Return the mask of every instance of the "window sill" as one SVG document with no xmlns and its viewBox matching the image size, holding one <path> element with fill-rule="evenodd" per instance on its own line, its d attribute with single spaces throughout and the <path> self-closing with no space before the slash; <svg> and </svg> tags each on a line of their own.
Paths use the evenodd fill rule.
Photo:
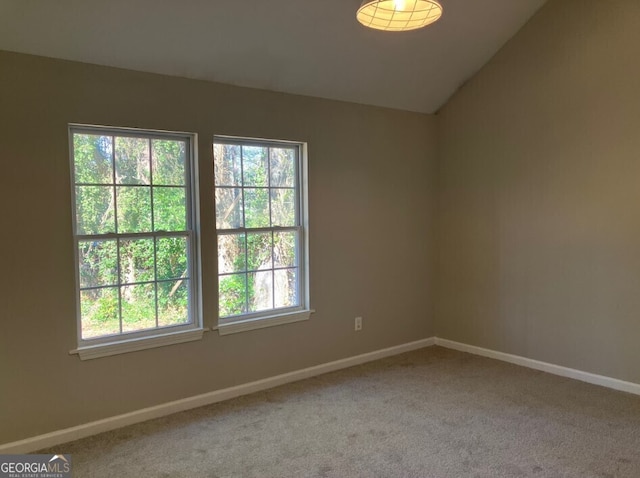
<svg viewBox="0 0 640 478">
<path fill-rule="evenodd" d="M 201 340 L 205 331 L 210 329 L 202 328 L 198 329 L 159 335 L 119 341 L 115 342 L 98 344 L 90 346 L 79 347 L 69 352 L 71 354 L 78 354 L 81 360 L 86 360 L 131 352 L 170 345 L 192 341 Z"/>
<path fill-rule="evenodd" d="M 225 323 L 220 323 L 218 327 L 218 331 L 220 335 L 228 335 L 258 329 L 275 326 L 307 320 L 314 311 L 313 309 L 299 311 L 266 317 L 255 318 Z"/>
</svg>

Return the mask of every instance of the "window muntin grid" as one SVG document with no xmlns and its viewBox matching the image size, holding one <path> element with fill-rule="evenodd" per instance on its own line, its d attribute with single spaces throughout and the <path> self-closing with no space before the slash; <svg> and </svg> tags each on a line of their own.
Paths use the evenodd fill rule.
<svg viewBox="0 0 640 478">
<path fill-rule="evenodd" d="M 229 321 L 266 316 L 304 309 L 305 303 L 304 284 L 304 239 L 301 178 L 301 145 L 296 143 L 237 139 L 216 137 L 214 141 L 214 166 L 216 223 L 218 242 L 219 315 L 222 321 Z"/>
<path fill-rule="evenodd" d="M 70 134 L 73 192 L 74 232 L 76 247 L 78 337 L 81 344 L 102 343 L 151 335 L 193 329 L 198 325 L 195 302 L 196 292 L 195 234 L 193 228 L 195 221 L 192 195 L 193 135 L 101 127 L 71 126 Z"/>
</svg>

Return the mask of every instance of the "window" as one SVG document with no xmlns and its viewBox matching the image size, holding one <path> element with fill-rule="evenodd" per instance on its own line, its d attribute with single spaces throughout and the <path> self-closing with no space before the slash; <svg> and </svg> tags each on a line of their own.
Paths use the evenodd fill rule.
<svg viewBox="0 0 640 478">
<path fill-rule="evenodd" d="M 195 225 L 193 135 L 124 129 L 80 126 L 70 126 L 71 167 L 73 188 L 74 228 L 77 264 L 78 352 L 83 359 L 201 338 L 202 332 L 197 293 L 199 282 Z"/>
<path fill-rule="evenodd" d="M 216 137 L 214 143 L 215 204 L 218 254 L 218 291 L 219 329 L 222 334 L 253 328 L 305 319 L 309 317 L 308 303 L 306 216 L 304 181 L 306 174 L 303 145 L 298 143 Z"/>
</svg>

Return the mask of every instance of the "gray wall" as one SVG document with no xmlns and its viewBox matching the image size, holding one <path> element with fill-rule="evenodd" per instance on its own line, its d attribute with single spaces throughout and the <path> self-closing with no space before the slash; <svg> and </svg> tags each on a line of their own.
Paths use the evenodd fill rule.
<svg viewBox="0 0 640 478">
<path fill-rule="evenodd" d="M 551 0 L 441 111 L 438 118 L 440 149 L 438 163 L 436 309 L 437 336 L 640 383 L 640 3 L 636 0 Z"/>
<path fill-rule="evenodd" d="M 431 302 L 432 201 L 434 193 L 435 117 L 356 105 L 0 52 L 0 187 L 2 232 L 0 247 L 0 444 L 170 401 L 434 335 Z M 216 325 L 215 249 L 211 151 L 212 135 L 223 134 L 307 141 L 309 145 L 310 198 L 311 301 L 317 312 L 309 321 L 221 337 L 212 331 L 199 341 L 82 362 L 67 352 L 75 347 L 74 263 L 71 218 L 67 124 L 71 122 L 188 131 L 199 133 L 204 306 L 205 326 Z M 364 316 L 364 331 L 353 332 L 354 316 Z"/>
</svg>

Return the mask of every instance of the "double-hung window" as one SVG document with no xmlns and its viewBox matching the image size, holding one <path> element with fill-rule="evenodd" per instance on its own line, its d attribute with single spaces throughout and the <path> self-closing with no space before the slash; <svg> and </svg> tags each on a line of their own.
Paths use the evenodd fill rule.
<svg viewBox="0 0 640 478">
<path fill-rule="evenodd" d="M 218 254 L 218 295 L 219 329 L 221 334 L 306 319 L 310 313 L 309 307 L 307 269 L 306 184 L 306 164 L 304 154 L 304 144 L 290 142 L 214 137 L 215 204 Z"/>
<path fill-rule="evenodd" d="M 71 125 L 70 138 L 76 260 L 78 327 L 78 351 L 82 359 L 197 339 L 201 337 L 202 331 L 198 293 L 199 285 L 196 230 L 194 136 L 189 134 Z"/>
</svg>

